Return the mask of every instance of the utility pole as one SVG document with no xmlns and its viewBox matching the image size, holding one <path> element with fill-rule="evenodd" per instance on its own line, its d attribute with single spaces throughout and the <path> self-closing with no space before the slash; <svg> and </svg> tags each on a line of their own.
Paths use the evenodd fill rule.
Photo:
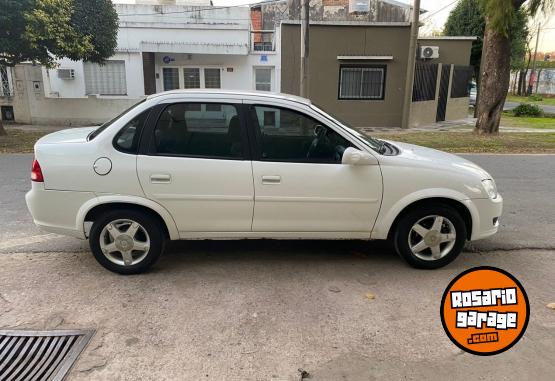
<svg viewBox="0 0 555 381">
<path fill-rule="evenodd" d="M 401 127 L 405 129 L 409 129 L 410 119 L 410 111 L 412 102 L 412 98 L 414 77 L 416 58 L 417 38 L 418 40 L 420 9 L 420 0 L 414 0 L 413 9 L 410 37 L 409 51 L 406 74 L 405 91 L 405 97 L 403 106 L 402 121 Z"/>
<path fill-rule="evenodd" d="M 301 6 L 301 49 L 300 72 L 300 96 L 307 98 L 309 97 L 309 82 L 308 84 L 309 78 L 308 79 L 309 69 L 309 64 L 308 60 L 309 56 L 309 0 L 300 0 L 302 5 Z"/>
<path fill-rule="evenodd" d="M 533 59 L 532 69 L 529 81 L 528 90 L 528 95 L 531 95 L 533 90 L 533 82 L 537 81 L 536 74 L 536 62 L 538 50 L 538 47 L 540 38 L 541 24 L 538 24 L 538 27 L 536 40 L 535 51 Z"/>
</svg>

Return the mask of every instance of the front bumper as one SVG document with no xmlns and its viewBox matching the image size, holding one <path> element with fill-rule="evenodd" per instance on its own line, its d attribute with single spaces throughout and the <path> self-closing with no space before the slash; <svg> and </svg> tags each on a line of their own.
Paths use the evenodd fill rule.
<svg viewBox="0 0 555 381">
<path fill-rule="evenodd" d="M 467 200 L 473 204 L 474 213 L 473 218 L 473 224 L 471 237 L 471 241 L 483 239 L 491 236 L 497 233 L 499 228 L 499 223 L 503 208 L 503 199 L 500 194 L 496 199 L 477 199 Z"/>
<path fill-rule="evenodd" d="M 46 190 L 43 183 L 32 182 L 32 188 L 25 196 L 27 206 L 33 218 L 35 224 L 43 231 L 85 239 L 84 226 L 77 226 L 77 216 L 80 209 L 84 203 L 96 197 L 94 193 L 90 192 L 82 192 Z"/>
</svg>

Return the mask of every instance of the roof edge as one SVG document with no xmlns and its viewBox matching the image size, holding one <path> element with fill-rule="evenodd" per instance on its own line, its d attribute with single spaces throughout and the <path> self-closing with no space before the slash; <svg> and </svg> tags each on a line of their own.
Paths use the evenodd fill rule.
<svg viewBox="0 0 555 381">
<path fill-rule="evenodd" d="M 372 22 L 350 21 L 310 21 L 310 25 L 338 26 L 371 26 L 394 27 L 410 27 L 411 23 L 409 22 Z M 298 20 L 282 20 L 280 24 L 296 25 L 300 25 L 302 21 Z"/>
<path fill-rule="evenodd" d="M 186 95 L 213 95 L 226 96 L 224 95 L 233 96 L 245 96 L 249 97 L 256 96 L 264 98 L 280 99 L 310 105 L 313 103 L 308 99 L 294 95 L 285 93 L 270 92 L 251 90 L 252 91 L 244 90 L 220 89 L 177 89 L 169 91 L 152 94 L 146 97 L 148 100 L 153 99 L 167 97 L 171 98 L 175 96 Z"/>
<path fill-rule="evenodd" d="M 478 39 L 478 37 L 474 36 L 432 36 L 428 37 L 418 37 L 418 40 L 461 40 L 474 41 Z"/>
</svg>

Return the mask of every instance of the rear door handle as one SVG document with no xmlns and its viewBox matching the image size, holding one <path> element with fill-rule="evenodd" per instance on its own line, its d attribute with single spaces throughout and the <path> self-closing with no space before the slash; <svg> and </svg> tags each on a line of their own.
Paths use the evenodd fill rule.
<svg viewBox="0 0 555 381">
<path fill-rule="evenodd" d="M 152 174 L 150 177 L 150 179 L 151 183 L 156 184 L 172 183 L 171 182 L 171 175 L 167 174 Z"/>
<path fill-rule="evenodd" d="M 281 182 L 281 176 L 275 175 L 273 176 L 262 176 L 262 184 L 270 185 L 274 185 L 282 183 Z"/>
</svg>

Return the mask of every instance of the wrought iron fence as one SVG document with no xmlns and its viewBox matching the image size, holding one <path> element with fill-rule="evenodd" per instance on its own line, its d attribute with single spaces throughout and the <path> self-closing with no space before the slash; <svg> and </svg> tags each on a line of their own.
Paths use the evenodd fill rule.
<svg viewBox="0 0 555 381">
<path fill-rule="evenodd" d="M 417 63 L 415 67 L 415 74 L 414 79 L 412 101 L 415 102 L 434 100 L 436 95 L 438 64 L 421 63 Z"/>
<path fill-rule="evenodd" d="M 454 68 L 453 75 L 451 91 L 451 98 L 464 98 L 470 96 L 471 82 L 474 71 L 474 68 L 471 66 L 455 66 Z"/>
</svg>

